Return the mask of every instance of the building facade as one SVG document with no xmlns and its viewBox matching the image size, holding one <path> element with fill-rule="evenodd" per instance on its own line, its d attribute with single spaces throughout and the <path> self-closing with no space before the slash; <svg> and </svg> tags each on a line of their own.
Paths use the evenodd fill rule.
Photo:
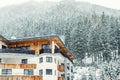
<svg viewBox="0 0 120 80">
<path fill-rule="evenodd" d="M 73 80 L 73 62 L 74 58 L 71 53 L 67 50 L 62 42 L 59 37 L 55 36 L 38 37 L 32 38 L 16 39 L 12 40 L 8 40 L 3 37 L 4 36 L 0 36 L 0 80 Z"/>
</svg>

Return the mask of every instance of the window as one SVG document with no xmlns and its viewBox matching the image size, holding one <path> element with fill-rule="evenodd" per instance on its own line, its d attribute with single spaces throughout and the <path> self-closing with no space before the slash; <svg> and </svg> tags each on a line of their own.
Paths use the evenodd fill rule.
<svg viewBox="0 0 120 80">
<path fill-rule="evenodd" d="M 43 62 L 43 58 L 42 56 L 39 60 L 39 63 L 42 63 Z"/>
<path fill-rule="evenodd" d="M 0 57 L 0 62 L 1 64 L 2 60 Z"/>
<path fill-rule="evenodd" d="M 60 76 L 65 78 L 65 74 L 60 74 L 62 75 Z"/>
<path fill-rule="evenodd" d="M 60 49 L 55 45 L 55 53 L 60 53 Z"/>
<path fill-rule="evenodd" d="M 22 64 L 27 64 L 27 59 L 22 59 Z"/>
<path fill-rule="evenodd" d="M 69 76 L 68 78 L 67 76 L 67 80 L 70 80 Z"/>
<path fill-rule="evenodd" d="M 52 57 L 46 57 L 46 62 L 52 62 Z"/>
<path fill-rule="evenodd" d="M 48 44 L 43 44 L 42 47 L 44 49 L 50 49 L 50 45 Z"/>
<path fill-rule="evenodd" d="M 46 75 L 52 75 L 52 69 L 46 69 Z"/>
<path fill-rule="evenodd" d="M 75 77 L 71 76 L 71 80 L 73 80 L 73 78 Z"/>
<path fill-rule="evenodd" d="M 71 65 L 71 72 L 73 72 L 73 67 Z"/>
<path fill-rule="evenodd" d="M 68 65 L 67 67 L 68 71 L 70 69 Z"/>
<path fill-rule="evenodd" d="M 42 76 L 43 74 L 43 70 L 39 70 L 39 75 Z"/>
<path fill-rule="evenodd" d="M 24 75 L 33 75 L 33 70 L 31 69 L 24 69 Z"/>
<path fill-rule="evenodd" d="M 64 66 L 64 63 L 61 63 L 62 66 Z"/>
<path fill-rule="evenodd" d="M 3 45 L 2 44 L 2 49 L 5 49 L 7 47 Z"/>
<path fill-rule="evenodd" d="M 10 74 L 8 75 L 12 74 L 12 69 L 2 69 L 2 74 L 6 74 L 4 75 L 8 74 Z"/>
</svg>

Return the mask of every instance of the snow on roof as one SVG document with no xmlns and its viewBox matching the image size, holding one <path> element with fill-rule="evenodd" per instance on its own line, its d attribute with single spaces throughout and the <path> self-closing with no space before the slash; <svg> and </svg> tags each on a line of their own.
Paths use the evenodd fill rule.
<svg viewBox="0 0 120 80">
<path fill-rule="evenodd" d="M 4 38 L 1 34 L 0 37 L 0 38 Z"/>
</svg>

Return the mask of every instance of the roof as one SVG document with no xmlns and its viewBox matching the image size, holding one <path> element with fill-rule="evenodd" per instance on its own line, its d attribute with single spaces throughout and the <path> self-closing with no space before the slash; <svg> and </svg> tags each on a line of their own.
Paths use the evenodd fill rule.
<svg viewBox="0 0 120 80">
<path fill-rule="evenodd" d="M 1 35 L 0 36 L 0 40 L 6 42 L 8 42 L 8 40 L 4 37 Z"/>
<path fill-rule="evenodd" d="M 29 41 L 40 40 L 38 41 L 42 40 L 40 41 L 44 40 L 42 41 L 47 40 L 51 40 L 55 41 L 62 50 L 62 52 L 63 50 L 66 56 L 67 56 L 72 60 L 74 60 L 74 57 L 73 56 L 65 46 L 61 39 L 57 36 L 55 35 L 50 36 L 36 37 L 25 38 L 15 39 L 9 40 L 5 39 L 2 35 L 0 38 L 4 38 L 3 39 L 7 41 L 5 42 L 12 44 L 13 43 L 17 43 L 22 42 Z"/>
<path fill-rule="evenodd" d="M 10 39 L 9 42 L 16 42 L 29 40 L 35 40 L 48 38 L 60 38 L 58 36 L 54 35 L 52 36 L 46 36 L 38 37 L 34 37 L 24 38 L 14 39 Z"/>
</svg>

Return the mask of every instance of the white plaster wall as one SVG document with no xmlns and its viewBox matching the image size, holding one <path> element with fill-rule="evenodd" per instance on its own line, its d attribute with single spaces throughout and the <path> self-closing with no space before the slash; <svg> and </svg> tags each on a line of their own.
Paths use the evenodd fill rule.
<svg viewBox="0 0 120 80">
<path fill-rule="evenodd" d="M 50 76 L 46 75 L 43 77 L 43 80 L 58 80 L 58 77 L 57 77 L 53 75 L 54 76 L 48 75 Z"/>
<path fill-rule="evenodd" d="M 43 57 L 43 63 L 39 63 L 37 66 L 38 71 L 41 69 L 43 70 L 43 80 L 57 80 L 58 78 L 57 65 L 54 60 L 54 56 L 52 55 L 45 55 L 40 57 Z M 46 75 L 46 69 L 52 69 L 52 75 Z M 51 62 L 46 62 L 46 57 L 52 57 L 53 60 L 51 64 Z M 56 74 L 55 76 L 55 72 L 56 70 Z M 39 73 L 40 72 L 38 72 L 38 73 Z"/>
<path fill-rule="evenodd" d="M 38 56 L 28 57 L 29 56 L 19 57 L 21 58 L 17 57 L 16 59 L 15 55 L 12 59 L 11 56 L 9 59 L 8 57 L 4 58 L 3 59 L 4 63 L 9 64 L 21 64 L 21 59 L 28 59 L 28 64 L 37 64 L 37 69 L 34 69 L 34 75 L 39 75 L 39 70 L 42 69 L 43 71 L 43 80 L 58 80 L 59 75 L 57 74 L 63 74 L 63 72 L 59 72 L 57 69 L 58 65 L 61 65 L 61 63 L 64 63 L 65 59 L 61 54 L 49 54 L 45 53 L 47 54 L 42 54 Z M 24 75 L 24 69 L 13 69 L 12 71 L 12 75 Z M 46 57 L 52 57 L 53 60 L 52 63 L 46 62 Z M 52 75 L 46 75 L 46 69 L 52 69 Z M 40 58 L 43 57 L 43 63 L 39 63 L 39 58 Z M 67 59 L 67 63 L 71 64 L 70 65 L 70 71 L 71 69 L 72 63 L 68 60 Z M 1 68 L 0 70 L 0 75 L 1 73 Z M 56 62 L 55 64 L 55 60 L 56 58 Z M 56 70 L 56 74 L 55 76 L 55 72 Z M 71 73 L 70 75 L 72 75 Z"/>
<path fill-rule="evenodd" d="M 24 75 L 24 69 L 12 69 L 12 75 Z"/>
<path fill-rule="evenodd" d="M 19 57 L 15 58 L 15 56 L 12 58 L 4 57 L 2 58 L 1 56 L 3 63 L 10 64 L 21 64 L 21 60 L 24 59 L 28 59 L 28 64 L 38 64 L 39 60 L 39 57 L 33 57 L 35 58 L 28 57 L 30 58 L 26 57 L 28 58 L 23 57 L 22 59 L 22 57 L 18 58 Z"/>
<path fill-rule="evenodd" d="M 1 74 L 2 68 L 1 70 L 0 68 L 0 76 Z"/>
<path fill-rule="evenodd" d="M 21 58 L 2 58 L 3 63 L 8 64 L 21 64 Z"/>
<path fill-rule="evenodd" d="M 28 59 L 28 64 L 38 64 L 39 62 L 39 57 L 35 57 L 31 58 L 31 57 L 26 59 Z"/>
<path fill-rule="evenodd" d="M 39 69 L 34 69 L 34 75 L 39 75 Z"/>
<path fill-rule="evenodd" d="M 0 49 L 2 49 L 2 42 L 0 40 Z"/>
<path fill-rule="evenodd" d="M 61 65 L 61 63 L 64 63 L 64 57 L 60 56 L 62 55 L 57 55 L 56 58 L 56 63 L 59 65 Z"/>
</svg>

